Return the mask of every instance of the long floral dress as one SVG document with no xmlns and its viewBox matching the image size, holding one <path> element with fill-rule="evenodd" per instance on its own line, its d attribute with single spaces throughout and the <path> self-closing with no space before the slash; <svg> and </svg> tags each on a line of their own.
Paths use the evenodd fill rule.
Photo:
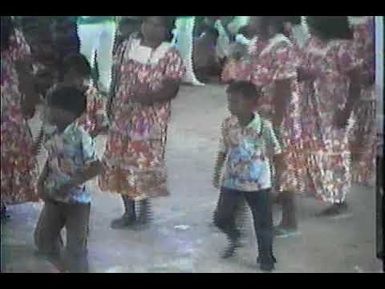
<svg viewBox="0 0 385 289">
<path fill-rule="evenodd" d="M 305 175 L 306 192 L 313 194 L 323 201 L 333 203 L 343 203 L 351 185 L 350 157 L 351 157 L 348 140 L 348 136 L 352 125 L 342 128 L 336 127 L 334 120 L 335 116 L 345 107 L 349 94 L 349 81 L 348 72 L 356 68 L 360 65 L 354 51 L 351 40 L 333 40 L 328 43 L 324 43 L 313 37 L 308 42 L 301 63 L 302 68 L 314 75 L 316 80 L 307 82 L 301 93 L 301 101 L 300 106 L 302 134 L 301 142 L 304 147 L 304 153 L 307 171 Z"/>
<path fill-rule="evenodd" d="M 24 58 L 30 54 L 30 49 L 23 36 L 20 32 L 16 30 L 10 41 L 10 45 L 8 49 L 1 52 L 1 195 L 2 203 L 9 204 L 13 204 L 37 200 L 35 185 L 37 178 L 37 173 L 36 160 L 32 149 L 33 141 L 32 136 L 27 123 L 23 115 L 21 106 L 22 98 L 19 88 L 19 81 L 15 66 L 15 62 Z"/>
<path fill-rule="evenodd" d="M 176 49 L 172 47 L 170 43 L 164 42 L 156 49 L 152 49 L 142 46 L 140 38 L 131 38 L 119 47 L 115 56 L 115 60 L 120 75 L 118 76 L 116 94 L 112 103 L 112 110 L 111 124 L 107 140 L 105 153 L 103 158 L 104 170 L 99 180 L 100 188 L 105 191 L 117 192 L 137 201 L 149 197 L 165 196 L 169 194 L 166 184 L 167 177 L 164 158 L 168 123 L 170 116 L 170 102 L 164 103 L 156 103 L 150 106 L 145 106 L 131 101 L 131 97 L 140 90 L 143 85 L 147 85 L 154 91 L 161 88 L 163 81 L 167 79 L 180 80 L 184 77 L 185 69 L 182 59 Z"/>
<path fill-rule="evenodd" d="M 361 96 L 354 110 L 354 117 L 355 123 L 350 138 L 350 142 L 352 153 L 357 153 L 358 158 L 353 158 L 352 167 L 352 181 L 359 183 L 369 183 L 375 171 L 376 143 L 376 98 L 374 81 L 372 83 L 364 84 L 361 91 Z M 363 18 L 364 22 L 353 24 L 354 38 L 354 44 L 356 48 L 358 57 L 363 63 L 362 75 L 366 78 L 371 78 L 374 80 L 375 60 L 374 41 L 374 21 L 373 17 L 368 16 Z"/>
<path fill-rule="evenodd" d="M 290 80 L 291 86 L 291 97 L 288 101 L 287 109 L 283 117 L 283 120 L 280 126 L 274 128 L 276 132 L 283 149 L 284 161 L 285 167 L 279 180 L 276 180 L 278 191 L 302 192 L 303 188 L 301 177 L 303 170 L 302 163 L 299 159 L 299 139 L 301 135 L 299 123 L 299 99 L 296 67 L 297 61 L 297 57 L 292 44 L 288 38 L 281 34 L 278 34 L 268 41 L 264 41 L 254 38 L 249 47 L 248 57 L 245 57 L 238 65 L 238 77 L 234 80 L 248 80 L 252 82 L 257 86 L 262 88 L 263 96 L 259 99 L 258 112 L 265 118 L 271 121 L 274 114 L 273 91 L 275 81 L 284 80 Z"/>
</svg>

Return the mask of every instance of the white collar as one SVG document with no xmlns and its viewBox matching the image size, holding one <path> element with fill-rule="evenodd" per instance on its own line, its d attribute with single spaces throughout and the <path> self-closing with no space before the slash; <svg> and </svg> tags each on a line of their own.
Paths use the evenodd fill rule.
<svg viewBox="0 0 385 289">
<path fill-rule="evenodd" d="M 136 61 L 142 64 L 157 64 L 165 55 L 172 46 L 172 44 L 168 42 L 162 42 L 157 48 L 153 49 L 149 47 L 143 46 L 141 44 L 141 39 L 137 38 L 132 38 L 129 44 L 128 42 L 129 47 L 128 52 L 128 58 Z"/>
</svg>

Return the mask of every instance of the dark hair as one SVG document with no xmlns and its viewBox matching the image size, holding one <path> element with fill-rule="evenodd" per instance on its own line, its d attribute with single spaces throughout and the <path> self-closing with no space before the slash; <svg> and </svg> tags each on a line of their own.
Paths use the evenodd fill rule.
<svg viewBox="0 0 385 289">
<path fill-rule="evenodd" d="M 82 76 L 89 77 L 91 76 L 92 72 L 92 70 L 89 62 L 86 57 L 82 54 L 78 53 L 80 54 L 74 54 L 70 55 L 64 59 L 63 64 L 63 74 L 67 73 L 68 71 L 72 69 Z"/>
<path fill-rule="evenodd" d="M 126 17 L 122 18 L 119 22 L 119 25 L 123 25 L 138 24 L 142 21 L 140 17 Z"/>
<path fill-rule="evenodd" d="M 219 32 L 213 27 L 207 27 L 203 32 L 204 34 L 213 36 L 216 40 L 219 36 Z"/>
<path fill-rule="evenodd" d="M 81 116 L 86 109 L 87 103 L 87 99 L 85 94 L 80 90 L 74 87 L 58 87 L 51 92 L 47 97 L 47 102 L 49 106 L 62 109 L 69 112 L 74 113 L 76 117 Z"/>
<path fill-rule="evenodd" d="M 163 21 L 166 31 L 166 39 L 167 41 L 171 41 L 173 37 L 173 33 L 172 32 L 175 27 L 175 23 L 176 17 L 174 16 L 142 16 L 142 24 L 144 21 L 145 23 L 147 19 L 151 17 L 160 17 L 164 20 Z"/>
<path fill-rule="evenodd" d="M 240 34 L 246 37 L 247 38 L 251 37 L 250 36 L 249 29 L 248 25 L 247 25 L 240 27 L 238 30 L 237 34 Z"/>
<path fill-rule="evenodd" d="M 10 43 L 10 39 L 11 37 L 14 33 L 14 25 L 11 16 L 1 16 L 1 51 L 7 50 L 9 47 Z"/>
<path fill-rule="evenodd" d="M 335 39 L 353 39 L 353 33 L 349 25 L 348 16 L 307 16 L 307 23 L 310 29 L 315 33 L 321 38 L 328 40 Z"/>
<path fill-rule="evenodd" d="M 252 100 L 258 100 L 262 93 L 261 89 L 252 83 L 248 81 L 232 81 L 227 88 L 227 93 L 238 93 L 242 95 L 245 99 Z"/>
<path fill-rule="evenodd" d="M 301 23 L 301 16 L 283 16 L 283 21 L 286 22 L 291 23 L 293 25 L 300 25 Z"/>
<path fill-rule="evenodd" d="M 282 35 L 285 31 L 284 27 L 285 17 L 283 16 L 262 16 L 261 19 L 261 25 L 263 30 L 267 31 L 268 27 L 272 27 L 275 29 L 276 33 L 282 33 Z"/>
</svg>

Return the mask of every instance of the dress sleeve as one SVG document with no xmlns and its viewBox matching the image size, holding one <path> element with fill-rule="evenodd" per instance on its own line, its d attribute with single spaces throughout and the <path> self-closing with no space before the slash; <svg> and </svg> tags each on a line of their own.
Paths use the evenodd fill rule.
<svg viewBox="0 0 385 289">
<path fill-rule="evenodd" d="M 350 43 L 346 43 L 342 44 L 338 50 L 336 62 L 341 73 L 346 74 L 347 74 L 355 69 L 359 68 L 362 64 L 363 60 L 359 58 L 357 52 L 358 52 L 355 45 L 353 45 L 353 42 L 348 42 Z"/>
<path fill-rule="evenodd" d="M 186 68 L 183 62 L 182 58 L 177 50 L 173 48 L 167 54 L 167 61 L 166 65 L 165 74 L 164 73 L 165 78 L 175 80 L 181 80 L 184 76 L 186 72 Z"/>
<path fill-rule="evenodd" d="M 287 46 L 278 47 L 273 53 L 272 80 L 283 80 L 295 78 L 297 77 L 297 73 L 296 69 L 297 65 L 297 59 L 295 51 L 293 47 L 286 45 Z"/>
<path fill-rule="evenodd" d="M 90 109 L 89 113 L 89 117 L 91 121 L 95 126 L 95 129 L 98 130 L 104 128 L 108 126 L 108 118 L 106 112 L 106 103 L 105 98 L 102 97 L 96 90 L 97 89 L 91 88 L 93 89 L 89 92 L 90 94 L 87 100 L 88 101 L 90 102 L 90 106 L 89 104 Z"/>
</svg>

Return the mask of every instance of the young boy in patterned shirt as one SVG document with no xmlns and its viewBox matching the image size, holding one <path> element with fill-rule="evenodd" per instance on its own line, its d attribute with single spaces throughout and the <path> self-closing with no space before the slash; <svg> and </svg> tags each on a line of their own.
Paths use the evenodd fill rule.
<svg viewBox="0 0 385 289">
<path fill-rule="evenodd" d="M 260 263 L 260 269 L 264 271 L 270 271 L 274 269 L 275 258 L 273 252 L 272 194 L 271 196 L 272 180 L 270 162 L 270 156 L 274 154 L 274 162 L 278 173 L 280 161 L 279 156 L 281 149 L 270 122 L 264 119 L 256 112 L 257 108 L 256 104 L 261 93 L 252 83 L 244 81 L 238 81 L 230 84 L 227 89 L 228 99 L 228 106 L 231 116 L 225 119 L 222 125 L 222 132 L 220 149 L 215 167 L 214 186 L 220 189 L 220 196 L 214 216 L 214 224 L 228 236 L 229 244 L 221 258 L 228 258 L 234 255 L 236 248 L 240 246 L 240 233 L 235 224 L 235 219 L 242 200 L 246 201 L 251 210 L 258 244 L 258 254 L 257 263 Z M 221 172 L 225 166 L 222 182 L 220 184 Z"/>
<path fill-rule="evenodd" d="M 84 129 L 76 123 L 76 119 L 86 110 L 86 97 L 83 92 L 73 87 L 60 87 L 47 94 L 46 119 L 49 125 L 55 128 L 50 134 L 46 134 L 44 146 L 48 152 L 48 158 L 37 184 L 39 195 L 44 201 L 44 206 L 39 218 L 35 231 L 35 243 L 40 253 L 52 258 L 51 260 L 57 262 L 67 270 L 74 272 L 88 272 L 87 255 L 87 244 L 88 228 L 90 212 L 91 194 L 85 183 L 99 174 L 101 170 L 101 164 L 96 155 L 94 141 Z M 61 260 L 61 250 L 62 244 L 61 231 L 65 226 L 67 234 L 66 253 Z"/>
</svg>

